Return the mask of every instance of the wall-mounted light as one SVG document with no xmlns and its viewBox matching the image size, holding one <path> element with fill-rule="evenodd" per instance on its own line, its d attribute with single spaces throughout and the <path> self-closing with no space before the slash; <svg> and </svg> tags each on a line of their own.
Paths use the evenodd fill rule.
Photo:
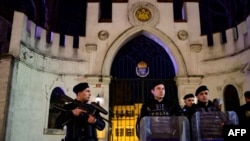
<svg viewBox="0 0 250 141">
<path fill-rule="evenodd" d="M 103 105 L 104 102 L 103 97 L 101 97 L 99 93 L 98 93 L 95 99 L 95 102 L 101 105 Z"/>
</svg>

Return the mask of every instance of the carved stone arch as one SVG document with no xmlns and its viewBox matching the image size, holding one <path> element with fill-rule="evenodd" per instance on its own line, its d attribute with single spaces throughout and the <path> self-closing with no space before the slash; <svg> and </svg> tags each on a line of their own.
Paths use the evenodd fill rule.
<svg viewBox="0 0 250 141">
<path fill-rule="evenodd" d="M 102 68 L 102 75 L 105 76 L 109 76 L 112 63 L 115 56 L 122 46 L 130 40 L 138 35 L 143 34 L 149 38 L 155 41 L 161 45 L 166 51 L 169 55 L 174 65 L 175 72 L 177 77 L 180 76 L 187 76 L 187 69 L 183 57 L 178 48 L 174 43 L 167 35 L 160 31 L 154 28 L 147 26 L 137 26 L 127 30 L 112 43 L 107 52 L 104 61 Z"/>
</svg>

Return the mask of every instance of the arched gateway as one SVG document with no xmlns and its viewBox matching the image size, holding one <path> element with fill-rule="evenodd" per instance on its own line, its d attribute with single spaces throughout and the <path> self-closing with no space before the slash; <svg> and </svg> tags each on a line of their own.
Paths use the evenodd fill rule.
<svg viewBox="0 0 250 141">
<path fill-rule="evenodd" d="M 111 81 L 109 89 L 109 105 L 110 109 L 113 113 L 110 114 L 110 119 L 112 122 L 110 125 L 109 141 L 118 140 L 137 140 L 135 133 L 135 122 L 142 103 L 151 97 L 149 85 L 156 80 L 160 80 L 166 82 L 166 99 L 171 99 L 170 101 L 174 103 L 178 103 L 178 95 L 176 83 L 174 79 L 177 75 L 182 76 L 186 74 L 186 69 L 183 63 L 182 58 L 172 41 L 158 31 L 148 28 L 163 37 L 164 36 L 165 41 L 148 32 L 142 31 L 138 31 L 122 42 L 118 42 L 124 37 L 117 39 L 108 52 L 103 67 L 103 76 L 109 74 L 111 77 Z M 170 44 L 171 48 L 165 44 Z M 136 27 L 134 31 L 139 30 Z M 128 30 L 127 33 L 132 32 Z M 109 55 L 111 53 L 115 56 Z"/>
</svg>

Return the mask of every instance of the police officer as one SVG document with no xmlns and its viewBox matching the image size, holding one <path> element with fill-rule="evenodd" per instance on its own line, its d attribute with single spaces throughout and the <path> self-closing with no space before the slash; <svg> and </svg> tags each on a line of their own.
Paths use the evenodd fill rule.
<svg viewBox="0 0 250 141">
<path fill-rule="evenodd" d="M 143 103 L 140 113 L 140 114 L 137 119 L 136 125 L 137 135 L 139 138 L 139 124 L 141 119 L 145 116 L 167 116 L 176 115 L 180 115 L 181 109 L 179 105 L 177 104 L 170 104 L 173 102 L 169 102 L 164 100 L 165 94 L 165 86 L 164 82 L 160 81 L 158 81 L 154 83 L 153 84 L 151 87 L 151 94 L 153 95 L 153 99 L 152 99 L 147 102 Z"/>
<path fill-rule="evenodd" d="M 190 139 L 191 141 L 193 140 L 192 129 L 192 122 L 191 120 L 192 116 L 196 111 L 195 103 L 194 102 L 194 98 L 195 98 L 194 94 L 190 93 L 191 94 L 186 94 L 183 98 L 184 102 L 184 106 L 182 110 L 183 114 L 183 115 L 187 117 L 189 121 Z"/>
<path fill-rule="evenodd" d="M 187 94 L 183 97 L 184 103 L 183 111 L 182 109 L 184 115 L 187 116 L 188 119 L 191 120 L 192 115 L 196 112 L 194 100 L 195 96 L 194 98 L 194 94 L 190 93 L 191 94 Z"/>
<path fill-rule="evenodd" d="M 66 112 L 61 112 L 56 121 L 56 127 L 60 129 L 62 129 L 66 124 L 67 130 L 65 138 L 65 141 L 98 141 L 97 137 L 97 133 L 96 129 L 101 130 L 105 129 L 105 124 L 104 120 L 100 116 L 99 112 L 95 112 L 94 115 L 87 113 L 89 112 L 82 108 L 79 108 L 79 104 L 86 104 L 89 100 L 91 95 L 88 83 L 80 83 L 75 86 L 74 86 L 73 90 L 76 94 L 76 98 L 73 103 L 66 104 L 63 108 L 68 111 Z"/>
<path fill-rule="evenodd" d="M 240 106 L 241 107 L 237 110 L 237 114 L 239 119 L 239 124 L 244 127 L 247 127 L 249 130 L 250 132 L 250 91 L 246 91 L 244 94 L 246 104 L 245 102 L 245 104 Z"/>
<path fill-rule="evenodd" d="M 220 111 L 213 103 L 209 98 L 209 88 L 208 90 L 207 86 L 203 85 L 199 87 L 198 87 L 195 93 L 195 94 L 197 98 L 196 110 L 201 112 L 202 111 L 208 112 L 209 111 Z"/>
</svg>

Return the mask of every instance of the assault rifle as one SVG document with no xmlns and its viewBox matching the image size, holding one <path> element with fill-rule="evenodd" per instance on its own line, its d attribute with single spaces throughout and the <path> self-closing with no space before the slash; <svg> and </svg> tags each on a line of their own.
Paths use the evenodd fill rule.
<svg viewBox="0 0 250 141">
<path fill-rule="evenodd" d="M 65 102 L 70 102 L 75 104 L 79 107 L 78 108 L 82 109 L 86 111 L 86 114 L 95 115 L 96 111 L 97 112 L 107 115 L 108 113 L 107 111 L 98 104 L 96 102 L 92 102 L 89 104 L 83 103 L 79 103 L 81 102 L 76 101 L 70 97 L 64 94 L 61 94 L 60 97 L 61 100 Z M 53 108 L 58 110 L 62 112 L 67 112 L 67 110 L 60 106 L 56 105 L 54 105 Z M 108 122 L 110 122 L 109 120 L 104 118 L 104 117 L 101 116 L 102 119 Z"/>
</svg>

